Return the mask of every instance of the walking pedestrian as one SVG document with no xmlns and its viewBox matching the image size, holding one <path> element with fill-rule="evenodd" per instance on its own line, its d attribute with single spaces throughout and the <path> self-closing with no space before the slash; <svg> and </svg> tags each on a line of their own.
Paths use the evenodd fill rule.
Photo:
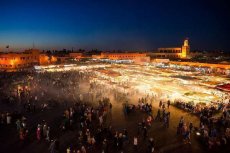
<svg viewBox="0 0 230 153">
<path fill-rule="evenodd" d="M 37 135 L 37 140 L 40 141 L 41 139 L 41 127 L 39 123 L 38 125 L 36 133 Z"/>
<path fill-rule="evenodd" d="M 136 136 L 134 136 L 134 140 L 133 143 L 135 151 L 137 151 L 138 147 L 138 140 Z"/>
</svg>

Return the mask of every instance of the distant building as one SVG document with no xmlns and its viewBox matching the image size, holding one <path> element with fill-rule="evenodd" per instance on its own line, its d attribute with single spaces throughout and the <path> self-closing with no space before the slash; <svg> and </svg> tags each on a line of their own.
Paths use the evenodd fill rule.
<svg viewBox="0 0 230 153">
<path fill-rule="evenodd" d="M 189 43 L 187 38 L 186 40 L 185 38 L 184 43 L 182 47 L 165 48 L 158 48 L 157 51 L 153 52 L 150 52 L 146 54 L 148 55 L 152 58 L 168 58 L 170 59 L 175 58 L 184 59 L 189 58 L 190 48 Z"/>
<path fill-rule="evenodd" d="M 70 57 L 68 56 L 58 56 L 57 59 L 58 63 L 65 63 L 69 61 L 70 59 Z"/>
<path fill-rule="evenodd" d="M 74 53 L 69 53 L 69 57 L 75 59 L 80 59 L 84 56 L 83 55 L 82 53 L 72 52 Z"/>
<path fill-rule="evenodd" d="M 58 63 L 69 63 L 74 61 L 78 61 L 83 58 L 86 58 L 86 56 L 83 56 L 83 53 L 75 52 L 69 52 L 71 53 L 62 54 L 57 56 L 57 59 Z"/>
<path fill-rule="evenodd" d="M 40 54 L 39 57 L 39 65 L 46 65 L 53 64 L 57 62 L 57 57 L 53 56 L 47 56 L 49 55 L 42 53 L 44 54 Z"/>
<path fill-rule="evenodd" d="M 109 59 L 118 60 L 130 60 L 134 59 L 138 57 L 146 57 L 146 54 L 144 53 L 101 53 L 100 59 L 101 58 Z"/>
<path fill-rule="evenodd" d="M 101 55 L 92 55 L 92 58 L 97 59 L 103 59 L 118 60 L 131 60 L 135 62 L 133 63 L 141 63 L 150 62 L 150 57 L 148 56 L 144 53 L 131 53 L 133 52 L 125 53 L 110 53 L 106 52 L 108 53 L 101 53 Z"/>
<path fill-rule="evenodd" d="M 31 67 L 35 65 L 45 65 L 53 63 L 57 61 L 57 59 L 53 56 L 49 56 L 45 54 L 41 54 L 39 50 L 35 49 L 29 49 L 31 50 L 27 50 L 21 53 L 0 53 L 0 69 L 2 70 L 6 70 L 21 69 Z"/>
</svg>

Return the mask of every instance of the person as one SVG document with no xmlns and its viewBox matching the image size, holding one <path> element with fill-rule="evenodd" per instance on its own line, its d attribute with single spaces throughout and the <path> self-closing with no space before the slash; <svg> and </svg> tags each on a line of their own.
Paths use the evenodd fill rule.
<svg viewBox="0 0 230 153">
<path fill-rule="evenodd" d="M 147 118 L 147 124 L 150 128 L 151 126 L 152 120 L 152 116 L 150 114 Z"/>
<path fill-rule="evenodd" d="M 169 115 L 167 115 L 167 122 L 166 125 L 168 129 L 169 127 Z"/>
<path fill-rule="evenodd" d="M 92 144 L 90 144 L 93 149 L 94 145 L 96 142 L 95 138 L 92 136 L 91 137 L 91 142 L 90 143 Z"/>
<path fill-rule="evenodd" d="M 149 139 L 148 151 L 149 153 L 153 153 L 155 149 L 154 146 L 154 139 L 152 138 Z"/>
<path fill-rule="evenodd" d="M 190 122 L 189 126 L 190 134 L 192 132 L 193 126 L 192 122 Z"/>
<path fill-rule="evenodd" d="M 114 145 L 118 151 L 119 144 L 118 141 L 118 132 L 116 130 L 114 138 Z"/>
<path fill-rule="evenodd" d="M 168 108 L 169 110 L 170 105 L 170 101 L 169 99 L 167 103 Z"/>
<path fill-rule="evenodd" d="M 118 142 L 118 147 L 121 151 L 123 148 L 123 134 L 121 133 L 119 133 Z"/>
<path fill-rule="evenodd" d="M 103 117 L 102 114 L 99 118 L 99 121 L 101 127 L 103 124 Z"/>
<path fill-rule="evenodd" d="M 128 133 L 127 129 L 124 129 L 124 134 L 123 135 L 125 140 L 128 140 Z"/>
<path fill-rule="evenodd" d="M 162 104 L 162 109 L 165 110 L 165 103 Z"/>
<path fill-rule="evenodd" d="M 50 127 L 48 127 L 46 133 L 46 140 L 49 141 L 50 141 Z"/>
<path fill-rule="evenodd" d="M 50 153 L 55 153 L 55 145 L 56 141 L 54 140 L 55 141 L 51 140 L 51 143 L 49 147 Z"/>
<path fill-rule="evenodd" d="M 60 143 L 58 139 L 56 139 L 55 142 L 55 151 L 59 152 L 60 147 Z"/>
<path fill-rule="evenodd" d="M 8 112 L 7 114 L 6 121 L 8 122 L 6 122 L 8 125 L 11 124 L 11 119 L 12 119 L 10 114 Z"/>
<path fill-rule="evenodd" d="M 145 119 L 143 119 L 141 125 L 142 123 L 142 128 L 146 127 L 145 126 Z"/>
<path fill-rule="evenodd" d="M 166 129 L 167 126 L 167 116 L 164 116 L 163 120 L 163 124 Z"/>
<path fill-rule="evenodd" d="M 170 113 L 171 115 L 170 110 L 167 114 L 168 118 L 170 118 Z"/>
<path fill-rule="evenodd" d="M 109 105 L 111 111 L 112 109 L 112 103 L 110 101 Z"/>
<path fill-rule="evenodd" d="M 24 141 L 23 140 L 25 139 L 25 135 L 24 130 L 22 127 L 19 132 L 19 136 L 20 140 Z"/>
<path fill-rule="evenodd" d="M 135 151 L 137 151 L 138 147 L 137 148 L 138 144 L 138 140 L 136 136 L 134 136 L 134 142 L 133 143 Z"/>
<path fill-rule="evenodd" d="M 43 137 L 45 138 L 47 135 L 47 125 L 48 124 L 44 123 L 42 133 L 43 131 Z"/>
<path fill-rule="evenodd" d="M 18 118 L 16 122 L 17 131 L 19 131 L 21 128 L 21 122 Z"/>
<path fill-rule="evenodd" d="M 223 136 L 222 136 L 220 141 L 221 145 L 225 147 L 227 144 L 227 139 Z"/>
<path fill-rule="evenodd" d="M 141 133 L 142 127 L 142 123 L 140 121 L 138 124 L 138 129 L 137 134 L 139 135 Z"/>
<path fill-rule="evenodd" d="M 161 109 L 162 103 L 162 101 L 159 102 L 159 106 Z"/>
<path fill-rule="evenodd" d="M 27 139 L 28 137 L 28 133 L 29 133 L 28 129 L 25 129 L 24 138 L 25 140 L 29 140 Z"/>
<path fill-rule="evenodd" d="M 147 127 L 145 125 L 143 131 L 144 129 L 143 133 L 144 139 L 145 140 L 147 136 Z"/>
<path fill-rule="evenodd" d="M 71 150 L 69 146 L 66 151 L 67 153 L 71 153 Z"/>
<path fill-rule="evenodd" d="M 103 140 L 102 149 L 102 153 L 107 153 L 108 151 L 108 147 L 107 140 L 105 139 Z"/>
<path fill-rule="evenodd" d="M 161 118 L 160 108 L 159 110 L 158 108 L 157 114 L 155 120 L 160 120 Z"/>
<path fill-rule="evenodd" d="M 181 132 L 184 137 L 185 137 L 186 133 L 188 130 L 186 123 L 184 123 L 182 127 L 182 131 Z"/>
<path fill-rule="evenodd" d="M 191 144 L 190 133 L 190 131 L 188 129 L 185 133 L 185 141 L 186 145 L 187 143 Z"/>
<path fill-rule="evenodd" d="M 37 135 L 37 140 L 40 141 L 41 139 L 41 128 L 39 123 L 38 125 L 36 133 Z"/>
<path fill-rule="evenodd" d="M 86 153 L 86 150 L 84 146 L 81 147 L 81 152 L 84 153 Z"/>
<path fill-rule="evenodd" d="M 164 126 L 165 128 L 169 128 L 169 119 L 168 115 L 165 115 L 164 120 Z"/>
<path fill-rule="evenodd" d="M 182 115 L 179 122 L 179 123 L 183 125 L 184 121 L 184 117 Z"/>
</svg>

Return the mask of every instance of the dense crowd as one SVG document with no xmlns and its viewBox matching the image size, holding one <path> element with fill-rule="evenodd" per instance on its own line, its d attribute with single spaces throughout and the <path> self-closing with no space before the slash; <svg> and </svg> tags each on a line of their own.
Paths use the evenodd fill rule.
<svg viewBox="0 0 230 153">
<path fill-rule="evenodd" d="M 190 135 L 194 128 L 195 133 L 202 143 L 210 148 L 222 147 L 223 148 L 227 146 L 227 145 L 230 141 L 229 133 L 230 129 L 229 130 L 230 124 L 230 102 L 219 102 L 214 104 L 212 103 L 211 102 L 209 106 L 204 106 L 202 107 L 199 105 L 194 106 L 194 105 L 188 103 L 182 102 L 177 102 L 174 104 L 178 107 L 195 114 L 199 115 L 200 119 L 200 126 L 195 128 L 193 126 L 191 122 L 188 128 L 182 117 L 179 123 L 177 133 L 182 133 L 186 140 L 189 140 Z M 226 98 L 225 101 L 227 100 Z"/>
<path fill-rule="evenodd" d="M 38 142 L 45 141 L 49 147 L 47 147 L 50 153 L 61 152 L 60 141 L 60 135 L 69 131 L 74 131 L 76 134 L 76 141 L 68 143 L 65 149 L 66 153 L 82 153 L 91 152 L 98 150 L 103 153 L 111 152 L 111 150 L 116 151 L 123 152 L 127 146 L 131 145 L 134 152 L 139 148 L 140 144 L 145 144 L 147 153 L 157 152 L 157 141 L 148 133 L 154 122 L 162 125 L 163 129 L 168 129 L 170 125 L 170 108 L 172 103 L 170 100 L 164 101 L 160 101 L 156 112 L 153 113 L 154 96 L 146 95 L 139 98 L 136 105 L 129 102 L 127 97 L 136 93 L 131 93 L 125 94 L 121 91 L 114 89 L 110 89 L 102 84 L 99 84 L 95 81 L 91 81 L 94 76 L 93 71 L 70 71 L 68 72 L 50 72 L 19 74 L 18 78 L 13 75 L 8 76 L 8 80 L 14 80 L 11 82 L 7 82 L 10 86 L 5 90 L 1 90 L 1 101 L 9 104 L 15 109 L 7 111 L 0 112 L 0 126 L 14 125 L 18 135 L 18 139 L 22 142 L 28 142 L 35 137 Z M 185 144 L 192 144 L 191 137 L 192 134 L 196 135 L 201 142 L 211 148 L 218 146 L 225 146 L 229 144 L 230 132 L 230 115 L 226 104 L 221 103 L 217 106 L 203 107 L 194 106 L 190 104 L 176 101 L 176 105 L 193 113 L 199 114 L 200 118 L 200 127 L 195 127 L 192 122 L 186 122 L 183 116 L 180 119 L 176 131 L 178 137 L 182 137 Z M 136 121 L 135 135 L 129 135 L 130 131 L 125 126 L 118 129 L 110 125 L 108 118 L 113 108 L 113 103 L 110 95 L 114 100 L 123 102 L 123 111 L 125 118 L 136 113 L 141 113 L 144 119 Z M 51 125 L 45 118 L 41 120 L 35 120 L 36 127 L 30 124 L 25 116 L 55 109 L 60 109 L 61 122 L 58 126 Z M 221 117 L 213 117 L 217 111 L 222 111 Z M 5 83 L 1 82 L 4 89 Z M 54 130 L 57 126 L 58 130 Z"/>
<path fill-rule="evenodd" d="M 185 110 L 189 112 L 194 114 L 198 114 L 199 116 L 200 112 L 201 114 L 203 110 L 207 110 L 208 109 L 212 111 L 213 113 L 217 113 L 225 109 L 229 109 L 230 107 L 230 97 L 226 97 L 226 99 L 222 101 L 212 102 L 211 102 L 207 105 L 203 103 L 199 103 L 195 104 L 192 102 L 175 101 L 174 104 L 177 107 Z"/>
</svg>

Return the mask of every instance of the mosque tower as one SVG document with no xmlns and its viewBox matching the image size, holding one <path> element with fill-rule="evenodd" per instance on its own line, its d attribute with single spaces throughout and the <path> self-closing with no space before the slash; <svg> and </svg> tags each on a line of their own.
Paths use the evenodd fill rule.
<svg viewBox="0 0 230 153">
<path fill-rule="evenodd" d="M 182 47 L 181 57 L 184 58 L 188 58 L 189 52 L 190 52 L 190 48 L 188 40 L 188 39 L 187 37 L 184 41 L 184 43 Z"/>
</svg>

